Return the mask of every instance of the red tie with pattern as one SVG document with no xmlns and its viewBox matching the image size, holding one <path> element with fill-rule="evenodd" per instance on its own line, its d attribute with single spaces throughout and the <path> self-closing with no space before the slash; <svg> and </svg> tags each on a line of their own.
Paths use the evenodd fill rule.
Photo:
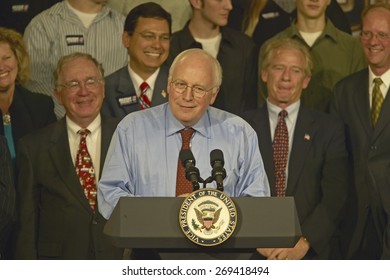
<svg viewBox="0 0 390 280">
<path fill-rule="evenodd" d="M 187 193 L 191 193 L 192 191 L 192 183 L 188 180 L 186 179 L 185 174 L 185 169 L 182 164 L 182 163 L 179 157 L 178 162 L 177 174 L 176 189 L 176 196 Z M 180 131 L 181 136 L 182 140 L 182 145 L 181 150 L 189 149 L 190 147 L 190 140 L 195 129 L 189 128 L 188 129 L 184 129 Z"/>
<path fill-rule="evenodd" d="M 139 100 L 139 103 L 142 110 L 143 110 L 150 107 L 151 105 L 151 103 L 147 95 L 146 96 L 147 89 L 148 91 L 149 85 L 145 82 L 144 82 L 140 85 L 141 93 Z"/>
<path fill-rule="evenodd" d="M 273 154 L 275 177 L 275 187 L 277 196 L 285 196 L 286 182 L 286 169 L 288 156 L 289 142 L 288 132 L 285 120 L 285 118 L 288 114 L 286 110 L 282 110 L 279 114 L 279 119 L 275 131 L 274 140 L 272 145 L 273 149 Z"/>
<path fill-rule="evenodd" d="M 88 151 L 86 143 L 86 137 L 91 132 L 87 129 L 83 129 L 78 131 L 80 135 L 80 142 L 78 151 L 76 156 L 76 160 L 75 164 L 76 172 L 78 175 L 86 197 L 88 201 L 90 206 L 95 213 L 96 210 L 96 196 L 97 192 L 95 178 L 95 171 L 93 165 L 92 160 Z"/>
</svg>

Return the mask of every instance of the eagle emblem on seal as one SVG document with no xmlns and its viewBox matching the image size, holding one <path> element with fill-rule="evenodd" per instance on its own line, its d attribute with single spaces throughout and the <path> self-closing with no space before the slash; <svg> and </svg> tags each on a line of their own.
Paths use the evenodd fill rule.
<svg viewBox="0 0 390 280">
<path fill-rule="evenodd" d="M 222 208 L 217 203 L 208 200 L 198 205 L 198 208 L 194 208 L 198 222 L 202 225 L 196 225 L 195 227 L 196 229 L 201 231 L 205 230 L 205 233 L 209 232 L 213 230 L 218 230 L 223 222 L 222 220 L 218 226 L 216 224 L 219 220 Z"/>
</svg>

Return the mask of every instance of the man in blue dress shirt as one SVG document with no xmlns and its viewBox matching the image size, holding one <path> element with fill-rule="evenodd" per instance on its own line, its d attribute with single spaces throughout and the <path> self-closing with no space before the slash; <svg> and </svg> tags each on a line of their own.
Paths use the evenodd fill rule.
<svg viewBox="0 0 390 280">
<path fill-rule="evenodd" d="M 245 121 L 233 114 L 211 107 L 217 96 L 222 80 L 221 68 L 217 60 L 202 49 L 190 49 L 179 54 L 173 63 L 169 73 L 168 86 L 169 102 L 165 104 L 127 115 L 119 124 L 113 136 L 106 159 L 98 190 L 99 210 L 105 218 L 109 218 L 120 197 L 127 196 L 162 197 L 175 197 L 177 167 L 179 151 L 181 147 L 181 140 L 180 129 L 191 128 L 195 130 L 190 141 L 190 148 L 196 160 L 196 164 L 202 178 L 207 178 L 211 172 L 209 152 L 217 148 L 223 151 L 227 176 L 224 180 L 224 191 L 230 196 L 270 196 L 270 189 L 258 145 L 256 133 Z M 207 187 L 216 187 L 214 182 Z"/>
</svg>

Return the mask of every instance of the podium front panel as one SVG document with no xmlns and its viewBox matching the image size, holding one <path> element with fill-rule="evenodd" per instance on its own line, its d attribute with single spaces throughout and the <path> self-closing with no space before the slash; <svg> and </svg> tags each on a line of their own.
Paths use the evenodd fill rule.
<svg viewBox="0 0 390 280">
<path fill-rule="evenodd" d="M 179 225 L 179 209 L 185 198 L 173 197 L 122 197 L 119 201 L 105 227 L 104 232 L 115 246 L 125 248 L 143 248 L 170 249 L 175 248 L 179 249 L 204 248 L 190 241 L 184 234 Z M 232 198 L 236 206 L 238 214 L 237 226 L 232 236 L 226 241 L 215 247 L 230 249 L 244 249 L 264 247 L 293 247 L 301 235 L 300 227 L 293 197 L 243 197 L 241 198 Z"/>
</svg>

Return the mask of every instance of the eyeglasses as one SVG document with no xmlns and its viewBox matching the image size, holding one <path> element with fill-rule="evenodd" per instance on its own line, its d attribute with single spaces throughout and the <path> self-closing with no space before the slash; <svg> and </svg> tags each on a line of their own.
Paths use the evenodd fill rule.
<svg viewBox="0 0 390 280">
<path fill-rule="evenodd" d="M 153 42 L 151 41 L 156 41 L 157 39 L 162 42 L 169 42 L 171 38 L 170 34 L 163 34 L 159 36 L 156 34 L 152 32 L 135 32 L 134 30 L 134 33 L 136 33 L 140 35 L 141 37 L 147 41 Z"/>
<path fill-rule="evenodd" d="M 74 80 L 67 82 L 63 84 L 58 84 L 57 86 L 66 88 L 69 92 L 73 93 L 79 90 L 82 86 L 84 83 L 85 88 L 87 88 L 89 90 L 93 90 L 97 88 L 103 79 L 101 78 L 95 77 L 92 77 L 88 78 L 84 81 Z"/>
<path fill-rule="evenodd" d="M 383 42 L 388 41 L 390 40 L 390 35 L 386 33 L 383 32 L 373 33 L 370 31 L 362 31 L 361 34 L 361 39 L 365 40 L 369 40 L 373 38 L 374 37 L 376 37 L 378 40 Z"/>
<path fill-rule="evenodd" d="M 209 89 L 205 89 L 204 87 L 197 85 L 190 86 L 185 82 L 180 80 L 176 80 L 171 82 L 172 86 L 176 93 L 182 94 L 188 89 L 186 88 L 190 88 L 192 93 L 193 93 L 195 98 L 201 98 L 205 96 L 205 94 L 209 92 L 215 88 L 216 87 L 213 87 Z"/>
</svg>

